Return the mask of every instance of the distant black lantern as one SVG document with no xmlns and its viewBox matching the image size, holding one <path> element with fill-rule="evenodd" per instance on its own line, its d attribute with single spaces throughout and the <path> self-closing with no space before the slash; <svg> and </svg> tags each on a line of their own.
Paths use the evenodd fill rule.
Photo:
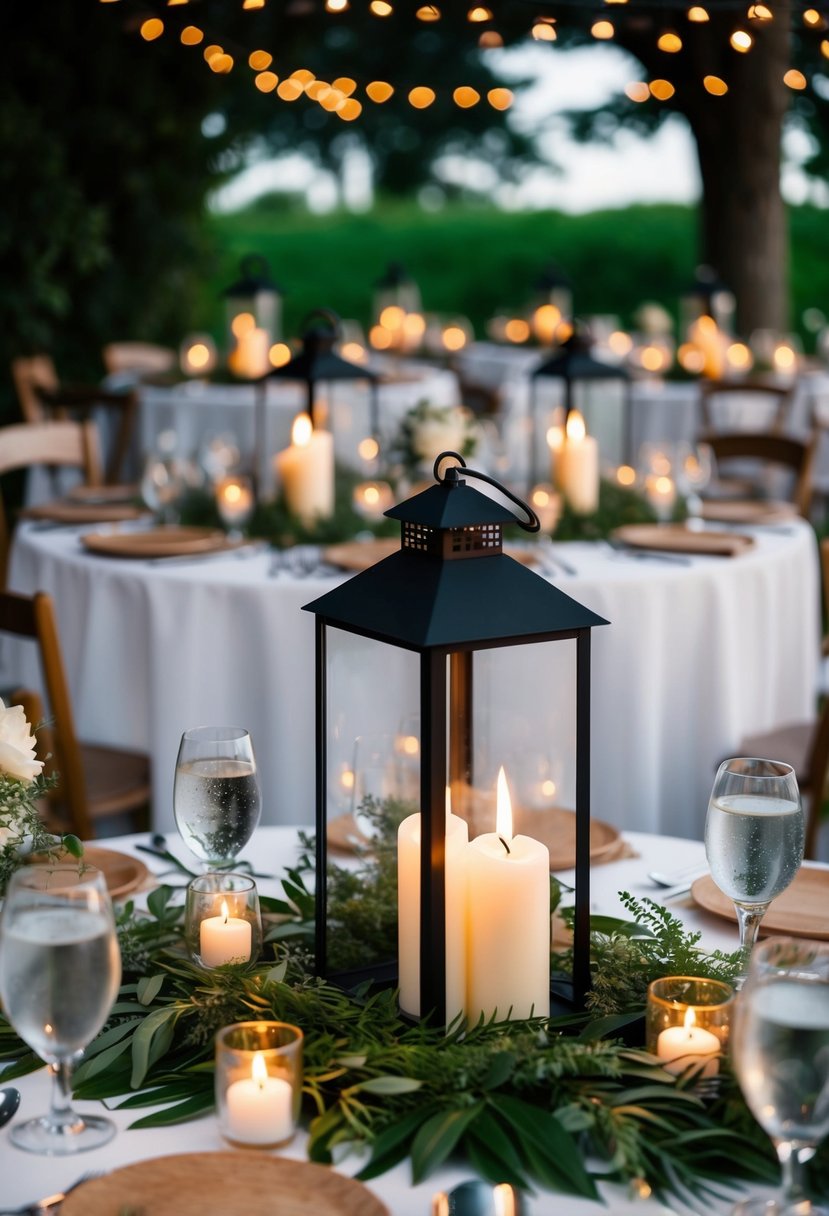
<svg viewBox="0 0 829 1216">
<path fill-rule="evenodd" d="M 681 295 L 680 302 L 680 330 L 683 336 L 687 336 L 690 326 L 702 316 L 709 316 L 715 321 L 719 329 L 726 333 L 732 332 L 736 303 L 734 294 L 712 267 L 702 265 L 697 268 L 694 280 Z"/>
<path fill-rule="evenodd" d="M 569 323 L 573 316 L 573 288 L 571 280 L 556 263 L 551 261 L 544 268 L 533 283 L 533 294 L 531 323 L 535 337 L 541 344 L 550 344 L 557 340 L 560 325 Z"/>
<path fill-rule="evenodd" d="M 417 283 L 408 272 L 401 262 L 391 261 L 382 275 L 374 284 L 373 313 L 375 321 L 380 322 L 383 311 L 389 307 L 401 309 L 405 313 L 420 312 L 422 306 L 420 290 Z"/>
<path fill-rule="evenodd" d="M 518 695 L 514 659 L 506 659 L 500 648 L 534 646 L 531 662 L 537 667 L 553 655 L 540 644 L 575 642 L 565 661 L 576 664 L 574 697 L 564 703 L 566 745 L 575 749 L 576 901 L 573 987 L 568 995 L 580 1003 L 589 987 L 589 910 L 590 636 L 592 627 L 608 623 L 503 551 L 503 525 L 518 523 L 528 531 L 539 530 L 532 510 L 484 474 L 467 468 L 458 453 L 443 452 L 435 463 L 436 484 L 385 513 L 402 525 L 401 548 L 305 607 L 316 615 L 316 961 L 319 972 L 348 988 L 366 980 L 400 983 L 402 1010 L 444 1024 L 464 1008 L 474 1022 L 486 1001 L 464 1004 L 465 965 L 453 933 L 470 921 L 470 943 L 478 923 L 473 912 L 472 853 L 482 840 L 496 841 L 496 861 L 520 897 L 522 885 L 519 842 L 542 849 L 531 836 L 479 836 L 468 844 L 464 810 L 472 820 L 477 793 L 490 779 L 482 754 L 493 734 L 493 711 Z M 344 702 L 357 697 L 360 713 L 388 722 L 405 722 L 400 751 L 407 759 L 413 815 L 403 821 L 398 834 L 399 932 L 397 948 L 359 959 L 336 943 L 339 926 L 330 922 L 326 881 L 329 831 L 340 782 L 333 756 L 343 729 Z M 533 933 L 540 944 L 545 992 L 532 1006 L 537 1014 L 549 999 L 549 856 L 545 853 L 540 885 L 547 890 L 548 912 L 528 916 L 511 949 L 498 951 L 495 972 L 510 978 L 515 956 Z M 469 486 L 471 476 L 491 483 L 527 513 L 525 523 L 499 501 Z M 510 988 L 496 1005 L 498 1016 L 530 1016 Z M 520 702 L 532 725 L 543 720 L 540 705 L 527 706 Z M 506 915 L 515 915 L 514 899 L 505 899 Z M 468 872 L 458 861 L 464 854 L 470 859 Z M 360 774 L 349 772 L 350 787 Z M 458 462 L 440 472 L 446 460 Z"/>
<path fill-rule="evenodd" d="M 629 385 L 629 374 L 623 366 L 605 363 L 591 355 L 592 340 L 588 331 L 577 324 L 568 338 L 553 355 L 539 364 L 530 372 L 531 382 L 529 432 L 529 457 L 528 484 L 533 485 L 537 473 L 538 445 L 537 426 L 538 396 L 537 391 L 538 381 L 544 379 L 560 379 L 564 385 L 564 428 L 574 405 L 575 386 L 582 382 L 619 381 Z M 624 450 L 626 459 L 630 461 L 632 445 L 630 393 L 625 392 Z"/>
<path fill-rule="evenodd" d="M 282 295 L 280 287 L 272 277 L 267 259 L 260 255 L 250 254 L 241 259 L 239 278 L 224 290 L 228 338 L 228 350 L 232 351 L 249 330 L 257 329 L 266 332 L 269 345 L 278 341 L 281 336 L 281 313 Z"/>
</svg>

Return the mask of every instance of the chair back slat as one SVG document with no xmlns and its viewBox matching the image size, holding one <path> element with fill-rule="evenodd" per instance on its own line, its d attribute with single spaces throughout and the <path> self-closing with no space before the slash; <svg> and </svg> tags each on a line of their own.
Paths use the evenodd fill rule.
<svg viewBox="0 0 829 1216">
<path fill-rule="evenodd" d="M 699 438 L 710 446 L 718 464 L 723 461 L 738 459 L 755 459 L 769 465 L 783 466 L 794 472 L 795 482 L 792 499 L 801 515 L 808 518 L 813 492 L 813 471 L 817 439 L 816 432 L 803 440 L 788 436 L 774 434 L 750 432 L 706 432 Z"/>
</svg>

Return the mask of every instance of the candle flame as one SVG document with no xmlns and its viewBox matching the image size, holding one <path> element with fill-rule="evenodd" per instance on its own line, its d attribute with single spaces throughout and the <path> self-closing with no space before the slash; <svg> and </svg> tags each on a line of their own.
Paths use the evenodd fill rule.
<svg viewBox="0 0 829 1216">
<path fill-rule="evenodd" d="M 684 1016 L 684 1028 L 690 1032 L 696 1025 L 696 1017 L 694 1009 L 689 1007 Z"/>
<path fill-rule="evenodd" d="M 566 435 L 568 442 L 580 442 L 586 437 L 586 428 L 584 420 L 581 414 L 578 410 L 573 410 L 568 417 L 566 425 Z"/>
<path fill-rule="evenodd" d="M 228 904 L 226 899 L 222 899 L 222 906 L 221 915 L 225 924 L 228 922 L 230 914 Z"/>
<path fill-rule="evenodd" d="M 251 1072 L 252 1080 L 258 1085 L 260 1089 L 263 1088 L 268 1077 L 267 1067 L 264 1053 L 260 1052 L 255 1052 L 253 1058 Z"/>
<path fill-rule="evenodd" d="M 302 413 L 297 415 L 293 423 L 291 436 L 292 442 L 295 446 L 305 447 L 310 444 L 313 433 L 313 425 L 310 416 L 306 413 Z"/>
<path fill-rule="evenodd" d="M 512 839 L 513 831 L 513 820 L 510 796 L 503 765 L 499 770 L 497 781 L 496 812 L 496 834 L 508 841 Z"/>
</svg>

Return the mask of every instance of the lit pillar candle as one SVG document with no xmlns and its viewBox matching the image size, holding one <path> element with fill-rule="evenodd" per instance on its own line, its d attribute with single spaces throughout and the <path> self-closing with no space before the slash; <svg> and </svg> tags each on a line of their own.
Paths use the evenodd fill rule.
<svg viewBox="0 0 829 1216">
<path fill-rule="evenodd" d="M 251 379 L 257 379 L 265 375 L 270 369 L 270 351 L 271 341 L 267 330 L 252 326 L 238 335 L 237 344 L 228 361 L 231 369 L 236 376 Z"/>
<path fill-rule="evenodd" d="M 689 340 L 698 350 L 702 356 L 701 372 L 703 376 L 713 379 L 721 379 L 725 370 L 725 352 L 728 342 L 711 316 L 702 315 L 689 328 Z"/>
<path fill-rule="evenodd" d="M 551 458 L 551 476 L 553 484 L 558 489 L 562 489 L 562 481 L 563 467 L 562 454 L 564 443 L 564 427 L 560 425 L 553 425 L 547 431 L 546 438 Z"/>
<path fill-rule="evenodd" d="M 696 1025 L 696 1017 L 693 1009 L 689 1008 L 686 1012 L 683 1026 L 670 1027 L 659 1034 L 657 1042 L 657 1055 L 668 1072 L 677 1075 L 692 1065 L 705 1077 L 716 1076 L 720 1070 L 718 1057 L 721 1051 L 721 1045 L 717 1036 L 710 1031 Z"/>
<path fill-rule="evenodd" d="M 265 1145 L 280 1143 L 290 1138 L 294 1131 L 293 1106 L 293 1092 L 291 1084 L 282 1078 L 269 1076 L 264 1056 L 258 1052 L 253 1057 L 251 1077 L 232 1082 L 227 1089 L 225 1130 L 228 1138 L 244 1144 Z"/>
<path fill-rule="evenodd" d="M 600 472 L 598 443 L 594 437 L 587 435 L 584 421 L 580 413 L 574 409 L 569 415 L 559 461 L 561 467 L 560 485 L 566 499 L 574 512 L 585 515 L 594 513 L 598 509 Z"/>
<path fill-rule="evenodd" d="M 420 885 L 421 815 L 417 813 L 403 820 L 398 830 L 398 942 L 400 1005 L 403 1012 L 416 1017 L 420 1016 Z M 468 827 L 465 821 L 447 812 L 445 844 L 446 1001 L 446 1025 L 464 1010 L 464 997 L 466 966 L 466 866 L 468 839 Z"/>
<path fill-rule="evenodd" d="M 276 455 L 275 462 L 289 511 L 309 526 L 316 519 L 330 518 L 334 509 L 334 453 L 333 436 L 327 431 L 314 430 L 309 414 L 299 414 L 293 422 L 291 446 Z"/>
<path fill-rule="evenodd" d="M 251 923 L 247 920 L 230 916 L 227 901 L 223 899 L 221 915 L 205 918 L 200 925 L 200 955 L 203 965 L 207 967 L 214 967 L 229 963 L 247 962 L 250 958 L 252 947 Z"/>
<path fill-rule="evenodd" d="M 467 1020 L 474 1025 L 482 1015 L 484 1020 L 549 1016 L 550 986 L 550 863 L 548 848 L 528 836 L 512 836 L 512 811 L 503 767 L 498 776 L 496 832 L 477 836 L 467 848 L 467 944 L 468 956 L 467 989 Z"/>
</svg>

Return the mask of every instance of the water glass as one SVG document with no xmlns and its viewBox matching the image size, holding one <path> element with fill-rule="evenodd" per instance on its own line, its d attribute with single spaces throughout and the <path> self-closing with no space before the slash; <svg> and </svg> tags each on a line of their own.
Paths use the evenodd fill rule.
<svg viewBox="0 0 829 1216">
<path fill-rule="evenodd" d="M 790 765 L 777 761 L 745 757 L 726 760 L 719 767 L 710 797 L 705 829 L 706 856 L 714 883 L 735 903 L 740 935 L 740 946 L 746 960 L 756 940 L 760 924 L 772 900 L 789 886 L 798 872 L 804 852 L 805 821 L 795 773 Z"/>
<path fill-rule="evenodd" d="M 252 740 L 247 730 L 236 727 L 197 727 L 183 733 L 177 758 L 174 787 L 174 814 L 178 830 L 191 852 L 213 869 L 230 867 L 253 834 L 260 817 L 260 793 Z"/>
<path fill-rule="evenodd" d="M 13 1127 L 10 1140 L 21 1149 L 48 1155 L 66 1155 L 95 1148 L 111 1140 L 116 1128 L 108 1118 L 78 1114 L 71 1106 L 71 1076 L 74 1063 L 105 1024 L 120 984 L 121 964 L 112 907 L 103 874 L 91 868 L 44 864 L 23 867 L 10 879 L 0 924 L 0 997 L 6 1017 L 23 1040 L 48 1064 L 54 1080 L 50 1113 Z"/>
<path fill-rule="evenodd" d="M 738 998 L 731 1047 L 733 1063 L 744 1097 L 758 1123 L 774 1142 L 782 1172 L 783 1192 L 778 1200 L 750 1199 L 737 1204 L 733 1216 L 829 1216 L 829 1206 L 812 1202 L 806 1191 L 801 1168 L 829 1132 L 829 943 L 773 937 L 757 947 L 752 958 L 748 978 Z"/>
</svg>

